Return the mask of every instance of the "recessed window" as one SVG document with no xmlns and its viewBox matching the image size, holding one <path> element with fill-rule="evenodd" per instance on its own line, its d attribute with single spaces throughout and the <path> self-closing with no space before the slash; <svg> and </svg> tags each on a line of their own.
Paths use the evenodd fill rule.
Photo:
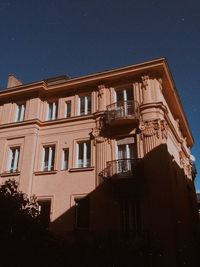
<svg viewBox="0 0 200 267">
<path fill-rule="evenodd" d="M 122 89 L 116 90 L 116 102 L 124 101 L 133 100 L 133 89 L 131 88 L 127 89 Z"/>
<path fill-rule="evenodd" d="M 7 170 L 9 172 L 17 172 L 18 170 L 18 164 L 19 160 L 20 148 L 18 147 L 13 147 L 9 149 L 8 157 L 8 161 Z"/>
<path fill-rule="evenodd" d="M 76 228 L 81 229 L 87 229 L 89 228 L 90 210 L 90 206 L 89 197 L 77 197 L 79 198 L 75 198 L 75 222 Z"/>
<path fill-rule="evenodd" d="M 87 115 L 91 113 L 91 94 L 87 94 L 87 95 L 80 96 L 79 99 L 79 115 Z"/>
<path fill-rule="evenodd" d="M 141 233 L 141 226 L 142 228 L 141 221 L 141 211 L 140 202 L 137 200 L 134 201 L 125 199 L 120 201 L 120 212 L 121 230 L 124 232 L 131 232 L 135 235 Z"/>
<path fill-rule="evenodd" d="M 66 101 L 65 104 L 65 118 L 67 118 L 71 117 L 71 101 Z"/>
<path fill-rule="evenodd" d="M 25 112 L 25 104 L 17 104 L 16 113 L 16 117 L 15 121 L 18 122 L 20 122 L 24 120 Z"/>
<path fill-rule="evenodd" d="M 40 215 L 39 217 L 42 228 L 48 230 L 49 228 L 50 221 L 51 205 L 51 201 L 50 199 L 47 199 L 43 200 L 38 200 L 39 211 Z"/>
<path fill-rule="evenodd" d="M 42 161 L 41 170 L 44 171 L 50 171 L 54 170 L 54 166 L 55 154 L 55 146 L 44 146 L 43 149 Z"/>
<path fill-rule="evenodd" d="M 91 163 L 91 150 L 90 141 L 87 141 L 83 142 L 79 142 L 77 145 L 77 157 L 78 155 L 77 162 L 77 168 L 79 168 L 90 167 Z"/>
<path fill-rule="evenodd" d="M 62 163 L 61 170 L 67 170 L 68 168 L 69 154 L 69 150 L 70 149 L 66 148 L 62 150 Z"/>
<path fill-rule="evenodd" d="M 47 120 L 53 120 L 57 119 L 57 117 L 58 103 L 56 102 L 52 102 L 48 103 L 48 109 L 47 116 Z"/>
</svg>

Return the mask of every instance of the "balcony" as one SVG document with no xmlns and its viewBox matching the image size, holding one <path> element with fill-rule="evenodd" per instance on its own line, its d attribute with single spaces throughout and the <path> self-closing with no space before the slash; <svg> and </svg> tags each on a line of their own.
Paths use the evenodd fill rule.
<svg viewBox="0 0 200 267">
<path fill-rule="evenodd" d="M 107 123 L 112 126 L 119 125 L 129 124 L 131 123 L 138 122 L 139 118 L 139 105 L 137 101 L 130 100 L 128 101 L 119 101 L 110 105 L 107 106 Z"/>
<path fill-rule="evenodd" d="M 100 176 L 103 182 L 108 183 L 106 184 L 111 186 L 108 188 L 110 188 L 115 197 L 119 198 L 120 197 L 133 197 L 140 196 L 143 191 L 143 178 L 144 176 L 142 160 L 140 159 L 123 159 L 119 160 L 116 160 L 107 162 L 107 166 L 106 167 L 100 174 Z"/>
<path fill-rule="evenodd" d="M 137 167 L 140 161 L 140 159 L 119 159 L 121 160 L 116 160 L 107 162 L 107 164 L 106 168 L 102 171 L 100 175 L 104 180 L 109 179 L 127 179 L 134 178 L 137 172 Z"/>
</svg>

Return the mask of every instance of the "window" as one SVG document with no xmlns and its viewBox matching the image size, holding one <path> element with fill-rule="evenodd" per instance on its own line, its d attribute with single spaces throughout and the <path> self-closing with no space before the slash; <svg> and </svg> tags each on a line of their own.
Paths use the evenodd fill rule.
<svg viewBox="0 0 200 267">
<path fill-rule="evenodd" d="M 133 171 L 133 159 L 137 158 L 137 148 L 136 144 L 135 139 L 133 136 L 129 136 L 131 137 L 128 137 L 120 139 L 117 140 L 116 153 L 116 158 L 117 160 L 116 165 L 116 169 L 117 173 L 127 172 L 129 171 Z"/>
<path fill-rule="evenodd" d="M 65 118 L 71 117 L 71 101 L 67 101 L 66 103 L 65 101 Z"/>
<path fill-rule="evenodd" d="M 39 211 L 40 215 L 39 217 L 40 221 L 42 227 L 47 230 L 48 229 L 49 229 L 50 220 L 51 206 L 51 201 L 50 199 L 48 199 L 43 200 L 38 200 Z"/>
<path fill-rule="evenodd" d="M 16 122 L 20 122 L 24 120 L 25 110 L 25 105 L 23 104 L 17 104 L 16 115 L 16 119 L 15 120 Z"/>
<path fill-rule="evenodd" d="M 129 88 L 129 89 L 116 90 L 116 102 L 121 101 L 133 100 L 133 89 Z"/>
<path fill-rule="evenodd" d="M 42 164 L 42 168 L 41 166 L 42 171 L 50 171 L 54 170 L 54 166 L 55 150 L 55 146 L 46 146 L 44 147 L 43 147 Z"/>
<path fill-rule="evenodd" d="M 89 228 L 90 210 L 90 206 L 89 197 L 78 197 L 80 198 L 75 198 L 75 224 L 76 228 L 81 229 L 87 229 Z"/>
<path fill-rule="evenodd" d="M 50 102 L 49 104 L 48 102 L 48 107 L 47 120 L 53 120 L 57 119 L 57 106 L 58 106 L 57 102 Z"/>
<path fill-rule="evenodd" d="M 133 144 L 125 144 L 123 145 L 118 145 L 117 147 L 118 153 L 118 157 L 119 161 L 121 159 L 133 159 L 134 157 L 134 148 Z"/>
<path fill-rule="evenodd" d="M 81 142 L 77 144 L 77 151 L 78 149 L 77 153 L 78 157 L 77 166 L 79 168 L 90 167 L 91 161 L 91 152 L 90 141 L 85 141 L 87 142 Z"/>
<path fill-rule="evenodd" d="M 69 150 L 70 149 L 66 148 L 62 150 L 62 163 L 61 170 L 67 170 L 68 168 L 69 154 Z"/>
<path fill-rule="evenodd" d="M 134 235 L 142 233 L 141 232 L 141 228 L 142 224 L 141 217 L 141 211 L 140 202 L 137 200 L 131 200 L 125 199 L 120 202 L 120 208 L 121 230 L 124 232 L 132 232 Z"/>
<path fill-rule="evenodd" d="M 89 93 L 88 95 L 84 95 L 79 97 L 79 115 L 86 115 L 91 113 L 91 96 Z"/>
<path fill-rule="evenodd" d="M 7 171 L 12 172 L 17 172 L 18 170 L 18 166 L 19 158 L 20 148 L 18 147 L 12 147 L 14 148 L 10 148 L 9 151 L 8 160 L 8 164 Z"/>
</svg>

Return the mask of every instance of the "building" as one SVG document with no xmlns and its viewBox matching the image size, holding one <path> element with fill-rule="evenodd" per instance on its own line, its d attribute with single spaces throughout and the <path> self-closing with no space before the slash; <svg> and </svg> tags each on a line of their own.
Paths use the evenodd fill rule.
<svg viewBox="0 0 200 267">
<path fill-rule="evenodd" d="M 194 178 L 190 156 L 190 150 L 194 141 L 167 63 L 165 58 L 72 79 L 66 76 L 62 76 L 28 84 L 23 84 L 12 75 L 8 78 L 8 88 L 0 92 L 0 153 L 1 183 L 9 178 L 13 178 L 19 182 L 20 189 L 30 195 L 36 194 L 46 228 L 50 224 L 50 229 L 57 234 L 64 235 L 70 232 L 81 230 L 97 233 L 114 232 L 131 233 L 133 237 L 142 235 L 151 240 L 156 240 L 165 252 L 166 261 L 172 266 L 170 260 L 189 262 L 185 257 L 195 236 L 197 212 L 195 194 L 193 182 Z"/>
</svg>

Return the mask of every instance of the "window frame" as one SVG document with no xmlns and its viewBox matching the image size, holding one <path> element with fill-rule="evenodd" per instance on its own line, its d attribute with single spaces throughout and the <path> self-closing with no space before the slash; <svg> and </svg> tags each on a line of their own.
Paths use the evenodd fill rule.
<svg viewBox="0 0 200 267">
<path fill-rule="evenodd" d="M 92 93 L 85 93 L 87 94 L 82 94 L 78 96 L 78 114 L 79 116 L 83 116 L 92 114 Z M 84 112 L 81 112 L 81 99 L 84 98 Z M 88 96 L 90 99 L 90 101 L 88 101 Z M 90 105 L 87 104 L 90 103 Z"/>
<path fill-rule="evenodd" d="M 55 120 L 58 118 L 58 102 L 56 99 L 55 101 L 51 101 L 47 102 L 47 110 L 46 117 L 46 121 L 50 121 Z M 52 105 L 52 110 L 50 113 L 50 105 Z"/>
<path fill-rule="evenodd" d="M 114 91 L 114 102 L 123 101 L 130 101 L 128 100 L 132 101 L 134 100 L 134 96 L 133 87 L 132 87 L 129 85 L 124 85 L 126 86 L 115 88 Z M 123 95 L 123 100 L 118 100 L 117 97 L 117 93 L 121 91 Z M 128 94 L 127 91 L 129 90 L 131 91 L 132 89 L 132 99 L 128 98 Z"/>
<path fill-rule="evenodd" d="M 69 170 L 69 149 L 67 146 L 66 148 L 62 148 L 62 154 L 61 159 L 62 157 L 61 164 L 61 170 L 64 171 Z M 68 154 L 67 159 L 67 167 L 64 167 L 65 156 L 66 150 Z"/>
<path fill-rule="evenodd" d="M 52 196 L 37 196 L 37 202 L 39 207 L 39 202 L 48 202 L 49 200 L 50 204 L 50 208 L 49 221 L 49 225 L 48 230 L 50 227 L 50 225 L 52 221 L 53 210 L 53 206 L 54 202 L 53 204 L 54 197 Z"/>
<path fill-rule="evenodd" d="M 48 172 L 55 171 L 55 167 L 56 151 L 56 144 L 45 144 L 43 145 L 42 146 L 42 153 L 41 160 L 40 164 L 41 162 L 40 170 L 43 172 Z M 45 163 L 45 155 L 46 157 L 45 152 L 46 154 L 45 149 L 49 149 L 47 148 L 54 148 L 51 150 L 49 150 L 47 158 L 47 164 L 48 162 L 47 168 L 46 170 Z"/>
<path fill-rule="evenodd" d="M 7 163 L 6 172 L 12 173 L 19 172 L 19 166 L 20 150 L 20 146 L 10 146 L 8 149 L 7 159 Z M 13 151 L 15 151 L 14 153 L 14 157 L 13 155 Z M 16 153 L 17 151 L 17 155 Z"/>
<path fill-rule="evenodd" d="M 75 163 L 76 168 L 90 168 L 92 165 L 92 149 L 91 140 L 87 140 L 89 139 L 85 140 L 77 140 L 76 143 L 76 165 Z M 79 164 L 79 160 L 80 160 L 79 158 L 80 144 L 83 144 L 83 159 L 82 157 L 83 164 Z M 89 151 L 90 158 L 89 159 L 88 164 L 87 161 L 87 152 Z M 89 144 L 89 149 L 84 145 L 85 144 Z"/>
<path fill-rule="evenodd" d="M 15 122 L 21 122 L 25 120 L 26 104 L 27 103 L 16 103 L 15 116 Z"/>
<path fill-rule="evenodd" d="M 89 196 L 86 194 L 82 194 L 80 195 L 73 195 L 73 203 L 72 203 L 74 207 L 74 228 L 77 230 L 89 230 L 90 226 L 90 213 L 91 213 L 90 209 L 91 205 Z M 88 209 L 87 213 L 88 217 L 87 220 L 88 218 L 88 225 L 86 226 L 80 226 L 78 223 L 78 200 L 84 199 L 84 198 L 88 200 Z"/>
<path fill-rule="evenodd" d="M 70 100 L 66 100 L 65 103 L 65 109 L 64 118 L 70 118 L 72 115 L 72 101 Z M 70 107 L 70 111 L 68 114 L 68 104 L 71 104 L 69 105 Z"/>
</svg>

